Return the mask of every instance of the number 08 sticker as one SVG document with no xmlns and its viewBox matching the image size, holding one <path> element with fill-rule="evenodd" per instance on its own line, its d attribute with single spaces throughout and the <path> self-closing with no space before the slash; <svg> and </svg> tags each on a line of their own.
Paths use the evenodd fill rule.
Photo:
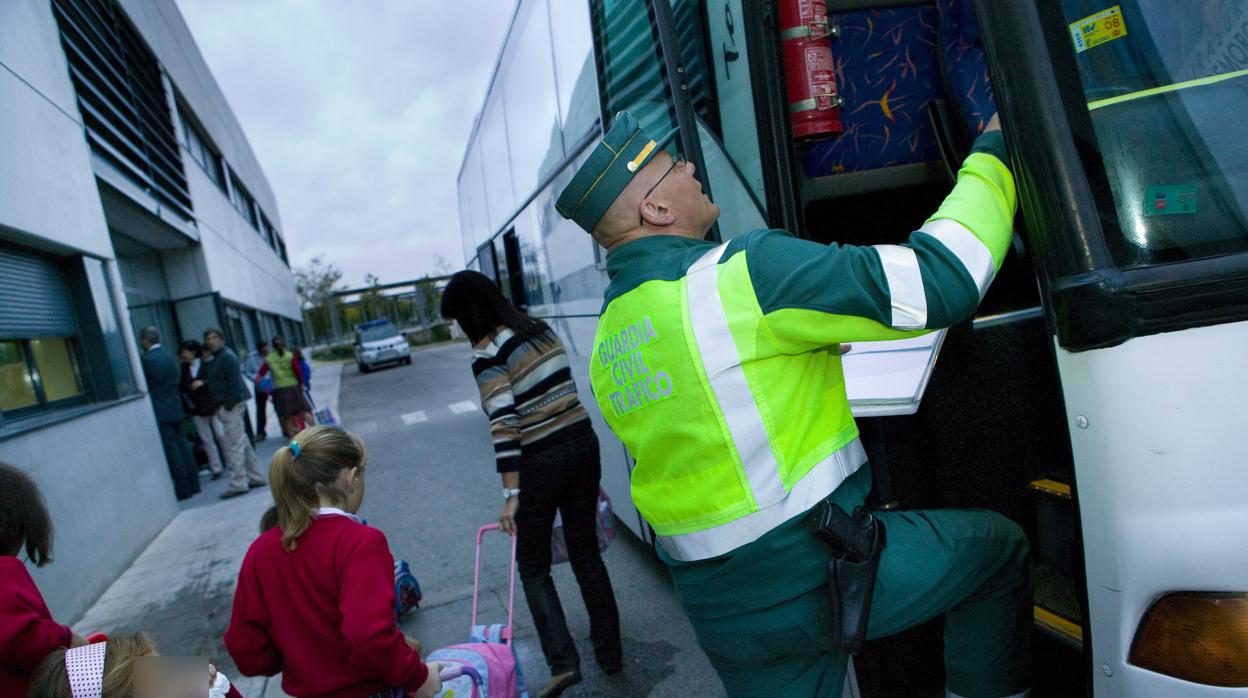
<svg viewBox="0 0 1248 698">
<path fill-rule="evenodd" d="M 1069 25 L 1076 52 L 1079 53 L 1124 36 L 1128 33 L 1119 4 L 1110 8 L 1084 18 Z"/>
</svg>

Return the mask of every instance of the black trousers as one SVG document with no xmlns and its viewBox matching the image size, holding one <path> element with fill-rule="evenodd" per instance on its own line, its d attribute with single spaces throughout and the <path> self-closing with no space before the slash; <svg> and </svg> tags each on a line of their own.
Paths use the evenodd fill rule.
<svg viewBox="0 0 1248 698">
<path fill-rule="evenodd" d="M 573 434 L 551 436 L 538 452 L 525 453 L 521 468 L 519 508 L 515 517 L 518 529 L 517 555 L 519 571 L 525 595 L 552 675 L 580 669 L 580 658 L 566 624 L 566 620 L 551 574 L 551 534 L 556 511 L 561 514 L 570 562 L 590 618 L 591 638 L 597 661 L 604 666 L 619 665 L 622 659 L 619 613 L 608 573 L 599 552 L 596 529 L 596 509 L 601 468 L 597 438 L 587 424 L 568 428 Z"/>
<path fill-rule="evenodd" d="M 262 435 L 267 435 L 266 429 L 267 419 L 267 407 L 268 397 L 266 393 L 256 387 L 255 392 L 256 424 L 254 436 L 258 438 Z"/>
<path fill-rule="evenodd" d="M 158 422 L 159 431 L 168 466 L 175 488 L 175 493 L 178 499 L 186 499 L 200 492 L 198 468 L 189 442 L 183 433 L 181 420 L 177 422 Z"/>
</svg>

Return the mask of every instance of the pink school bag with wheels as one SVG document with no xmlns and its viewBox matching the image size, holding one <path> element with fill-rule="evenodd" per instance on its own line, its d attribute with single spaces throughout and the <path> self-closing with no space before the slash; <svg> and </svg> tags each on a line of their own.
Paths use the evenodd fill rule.
<svg viewBox="0 0 1248 698">
<path fill-rule="evenodd" d="M 478 530 L 476 538 L 476 561 L 474 571 L 474 588 L 469 643 L 446 647 L 434 651 L 424 658 L 427 662 L 437 661 L 448 665 L 448 670 L 443 672 L 443 688 L 436 698 L 529 698 L 512 644 L 516 573 L 516 537 L 512 536 L 509 581 L 508 614 L 507 625 L 477 625 L 482 542 L 485 532 L 499 529 L 498 524 L 487 524 Z"/>
</svg>

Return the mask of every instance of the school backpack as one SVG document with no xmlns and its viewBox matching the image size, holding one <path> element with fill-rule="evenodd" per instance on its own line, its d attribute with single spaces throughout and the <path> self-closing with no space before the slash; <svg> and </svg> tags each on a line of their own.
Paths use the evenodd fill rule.
<svg viewBox="0 0 1248 698">
<path fill-rule="evenodd" d="M 418 582 L 411 571 L 408 562 L 401 560 L 395 560 L 394 567 L 395 600 L 394 611 L 397 619 L 401 619 L 409 612 L 419 607 L 422 595 Z"/>
<path fill-rule="evenodd" d="M 430 653 L 424 660 L 472 668 L 481 679 L 467 675 L 443 681 L 442 690 L 435 698 L 529 698 L 512 642 L 515 592 L 516 537 L 512 536 L 508 607 L 508 622 L 504 624 L 478 625 L 477 621 L 480 586 L 480 563 L 482 538 L 487 531 L 499 530 L 498 524 L 488 524 L 478 529 L 476 541 L 476 562 L 474 570 L 473 601 L 469 643 L 440 648 Z"/>
<path fill-rule="evenodd" d="M 442 689 L 435 698 L 513 698 L 520 695 L 516 683 L 516 661 L 510 645 L 487 643 L 470 643 L 442 648 L 429 654 L 424 661 L 471 667 L 481 679 L 479 684 L 467 673 L 457 678 L 443 681 Z"/>
<path fill-rule="evenodd" d="M 502 624 L 492 624 L 488 625 L 473 625 L 470 632 L 469 643 L 489 643 L 497 645 L 511 647 L 514 663 L 515 695 L 519 698 L 530 698 L 519 658 L 515 651 L 515 646 L 510 640 L 510 629 L 508 625 Z"/>
</svg>

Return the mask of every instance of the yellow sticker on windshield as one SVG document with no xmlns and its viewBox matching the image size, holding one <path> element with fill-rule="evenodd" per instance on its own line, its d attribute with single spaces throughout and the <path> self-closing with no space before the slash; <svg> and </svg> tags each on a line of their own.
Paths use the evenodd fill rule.
<svg viewBox="0 0 1248 698">
<path fill-rule="evenodd" d="M 1076 52 L 1079 53 L 1124 36 L 1127 32 L 1120 6 L 1116 5 L 1110 8 L 1084 18 L 1069 25 Z"/>
</svg>

